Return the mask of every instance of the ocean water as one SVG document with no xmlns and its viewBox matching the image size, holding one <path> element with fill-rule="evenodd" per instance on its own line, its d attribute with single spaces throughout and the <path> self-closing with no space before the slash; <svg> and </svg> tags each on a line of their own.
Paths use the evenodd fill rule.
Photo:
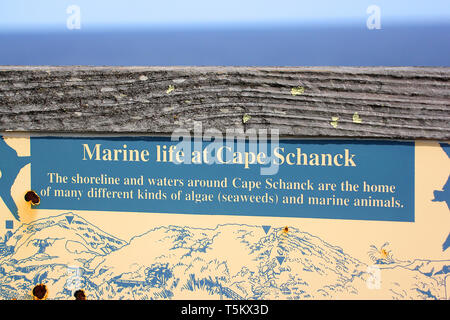
<svg viewBox="0 0 450 320">
<path fill-rule="evenodd" d="M 168 29 L 102 30 L 90 31 L 86 30 L 44 31 L 0 32 L 0 65 L 137 65 L 146 66 L 155 65 L 168 66 L 177 65 L 254 66 L 450 66 L 450 24 L 441 24 L 432 25 L 387 25 L 378 30 L 369 30 L 364 26 L 332 26 L 324 27 L 304 26 L 243 28 L 193 29 Z"/>
</svg>

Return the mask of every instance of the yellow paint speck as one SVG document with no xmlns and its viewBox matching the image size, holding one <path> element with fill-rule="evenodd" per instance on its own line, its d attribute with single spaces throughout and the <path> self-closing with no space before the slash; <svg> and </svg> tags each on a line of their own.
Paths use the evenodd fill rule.
<svg viewBox="0 0 450 320">
<path fill-rule="evenodd" d="M 291 93 L 293 96 L 300 95 L 304 93 L 304 87 L 300 86 L 296 87 L 295 87 L 291 89 Z"/>
<path fill-rule="evenodd" d="M 242 117 L 242 121 L 244 124 L 248 122 L 251 118 L 251 116 L 247 114 L 244 114 L 243 119 Z"/>
<path fill-rule="evenodd" d="M 173 85 L 169 85 L 168 89 L 166 91 L 167 94 L 169 94 L 176 89 L 175 88 Z"/>
<path fill-rule="evenodd" d="M 359 116 L 357 112 L 356 111 L 353 115 L 353 123 L 357 123 L 358 124 L 362 123 L 362 120 Z"/>
<path fill-rule="evenodd" d="M 332 117 L 332 121 L 329 123 L 335 128 L 337 128 L 339 117 Z"/>
</svg>

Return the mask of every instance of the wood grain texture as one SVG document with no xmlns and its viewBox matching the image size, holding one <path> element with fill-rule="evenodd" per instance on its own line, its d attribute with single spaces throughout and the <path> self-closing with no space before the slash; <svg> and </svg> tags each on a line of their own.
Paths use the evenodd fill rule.
<svg viewBox="0 0 450 320">
<path fill-rule="evenodd" d="M 200 121 L 204 128 L 216 128 L 224 132 L 228 128 L 252 128 L 279 129 L 281 135 L 289 137 L 335 137 L 450 140 L 450 68 L 388 67 L 298 67 L 293 68 L 267 67 L 262 68 L 242 67 L 0 67 L 0 131 L 15 131 L 137 133 L 170 134 L 174 129 L 183 128 L 192 129 L 195 121 Z M 293 96 L 291 89 L 302 86 L 304 92 Z M 361 123 L 353 121 L 355 111 L 359 116 Z M 339 117 L 338 122 L 331 123 L 333 117 Z M 248 121 L 242 121 L 245 114 Z"/>
</svg>

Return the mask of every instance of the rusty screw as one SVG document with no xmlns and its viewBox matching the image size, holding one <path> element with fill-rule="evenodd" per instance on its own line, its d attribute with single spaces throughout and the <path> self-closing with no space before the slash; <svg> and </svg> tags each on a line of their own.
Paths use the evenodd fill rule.
<svg viewBox="0 0 450 320">
<path fill-rule="evenodd" d="M 40 202 L 40 198 L 36 192 L 32 190 L 26 193 L 24 199 L 25 197 L 25 201 L 30 202 L 31 202 L 32 205 L 38 205 Z"/>
<path fill-rule="evenodd" d="M 44 300 L 47 298 L 48 292 L 47 287 L 43 284 L 39 284 L 34 287 L 32 292 L 34 301 L 35 300 Z"/>
<path fill-rule="evenodd" d="M 80 290 L 82 289 L 75 291 L 74 296 L 76 300 L 86 300 L 86 296 L 84 290 Z"/>
</svg>

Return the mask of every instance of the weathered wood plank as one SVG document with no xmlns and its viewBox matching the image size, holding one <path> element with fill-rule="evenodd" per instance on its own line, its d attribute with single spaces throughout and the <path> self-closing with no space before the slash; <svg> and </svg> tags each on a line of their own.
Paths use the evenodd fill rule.
<svg viewBox="0 0 450 320">
<path fill-rule="evenodd" d="M 0 67 L 0 131 L 93 132 L 122 132 L 170 134 L 174 129 L 182 127 L 192 129 L 194 121 L 201 121 L 204 128 L 216 128 L 224 132 L 227 128 L 278 128 L 283 136 L 316 137 L 336 137 L 450 140 L 450 68 L 388 67 L 299 67 L 294 68 L 208 67 L 11 67 Z M 356 111 L 362 122 L 352 120 Z M 245 114 L 251 117 L 245 124 L 243 120 Z M 338 121 L 331 124 L 333 117 L 339 117 Z M 297 92 L 291 90 L 301 86 Z"/>
</svg>

